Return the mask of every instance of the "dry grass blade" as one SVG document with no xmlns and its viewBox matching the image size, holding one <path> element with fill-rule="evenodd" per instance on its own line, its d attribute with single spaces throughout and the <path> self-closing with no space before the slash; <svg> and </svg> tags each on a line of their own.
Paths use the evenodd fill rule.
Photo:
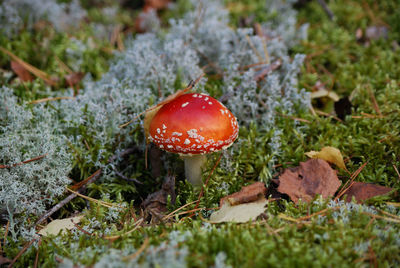
<svg viewBox="0 0 400 268">
<path fill-rule="evenodd" d="M 53 80 L 51 78 L 48 74 L 29 64 L 24 61 L 8 50 L 2 47 L 0 47 L 0 51 L 8 55 L 15 61 L 22 66 L 27 70 L 36 76 L 45 81 L 48 85 L 53 86 L 57 85 L 55 84 L 57 83 Z"/>
<path fill-rule="evenodd" d="M 342 188 L 341 190 L 334 200 L 336 201 L 338 199 L 345 194 L 352 185 L 356 177 L 358 176 L 368 163 L 369 162 L 366 162 L 360 167 L 351 175 L 350 180 L 348 180 Z"/>
<path fill-rule="evenodd" d="M 78 196 L 83 198 L 92 202 L 94 202 L 102 206 L 110 208 L 115 207 L 117 207 L 123 209 L 124 207 L 111 203 L 95 199 L 84 195 L 79 193 L 79 192 L 72 190 L 67 187 L 66 188 L 67 190 L 72 193 L 77 195 Z"/>
<path fill-rule="evenodd" d="M 248 35 L 244 36 L 246 37 L 246 39 L 248 42 L 251 48 L 259 59 L 260 62 L 266 62 L 266 59 L 263 59 L 262 57 L 256 48 L 251 40 L 251 39 Z"/>
<path fill-rule="evenodd" d="M 181 210 L 186 207 L 199 201 L 200 200 L 197 200 L 193 201 L 184 205 L 173 211 L 169 214 L 165 216 L 164 216 L 162 220 L 167 220 L 167 219 L 172 217 L 172 215 L 173 217 L 175 213 Z"/>
<path fill-rule="evenodd" d="M 396 207 L 400 207 L 400 202 L 386 202 L 386 204 L 392 206 Z"/>
<path fill-rule="evenodd" d="M 400 174 L 398 169 L 397 169 L 396 165 L 393 164 L 393 167 L 398 176 L 398 177 L 400 181 Z"/>
<path fill-rule="evenodd" d="M 72 100 L 76 98 L 75 97 L 67 96 L 63 97 L 56 97 L 50 98 L 52 97 L 40 99 L 29 102 L 28 104 L 35 104 L 51 101 L 61 100 L 68 99 Z"/>
<path fill-rule="evenodd" d="M 336 210 L 337 210 L 341 207 L 335 207 L 331 208 L 326 208 L 318 212 L 316 212 L 307 216 L 301 217 L 296 219 L 299 221 L 307 220 L 315 216 L 323 214 L 329 211 Z"/>
<path fill-rule="evenodd" d="M 336 116 L 329 114 L 319 110 L 316 110 L 316 113 L 323 116 L 330 117 L 340 122 L 343 122 L 343 120 L 342 120 Z"/>
<path fill-rule="evenodd" d="M 142 221 L 143 223 L 143 218 L 140 219 L 136 222 L 135 223 L 134 228 L 129 231 L 119 235 L 109 236 L 104 236 L 103 238 L 107 240 L 113 241 L 121 237 L 129 234 L 133 232 L 138 229 L 141 225 Z"/>
<path fill-rule="evenodd" d="M 371 213 L 363 211 L 361 213 L 372 217 L 374 218 L 381 219 L 391 222 L 400 223 L 400 220 L 399 219 L 395 219 L 390 217 L 386 217 L 384 216 L 378 215 Z"/>
<path fill-rule="evenodd" d="M 382 116 L 382 114 L 379 108 L 377 101 L 373 92 L 369 85 L 367 86 L 368 90 L 373 106 L 374 109 L 379 116 Z"/>
<path fill-rule="evenodd" d="M 131 260 L 136 258 L 146 249 L 149 244 L 149 238 L 147 237 L 144 241 L 143 243 L 138 250 L 134 253 L 130 255 L 124 257 L 123 259 L 124 261 Z"/>
<path fill-rule="evenodd" d="M 390 213 L 380 209 L 377 209 L 379 212 L 387 216 L 391 217 L 395 219 L 400 220 L 400 216 L 393 214 Z"/>
<path fill-rule="evenodd" d="M 0 169 L 3 168 L 10 168 L 25 164 L 31 162 L 39 160 L 45 157 L 46 155 L 47 157 L 47 153 L 45 154 L 44 154 L 40 156 L 27 160 L 24 161 L 16 164 L 10 165 L 0 165 Z"/>
</svg>

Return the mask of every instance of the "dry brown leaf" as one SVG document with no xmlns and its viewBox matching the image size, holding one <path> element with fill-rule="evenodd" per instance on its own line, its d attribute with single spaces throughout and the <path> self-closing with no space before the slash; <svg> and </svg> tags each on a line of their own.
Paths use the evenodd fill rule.
<svg viewBox="0 0 400 268">
<path fill-rule="evenodd" d="M 0 266 L 5 264 L 10 263 L 13 261 L 5 257 L 1 256 L 0 257 Z"/>
<path fill-rule="evenodd" d="M 229 202 L 225 202 L 222 206 L 221 209 L 213 213 L 210 217 L 210 223 L 234 222 L 241 223 L 247 222 L 251 220 L 254 220 L 263 213 L 268 202 L 264 196 L 263 196 L 257 200 L 253 202 L 236 205 L 232 206 Z"/>
<path fill-rule="evenodd" d="M 20 64 L 16 61 L 11 61 L 11 69 L 16 73 L 20 80 L 24 82 L 31 81 L 33 80 L 33 78 L 31 74 Z"/>
<path fill-rule="evenodd" d="M 346 202 L 351 202 L 352 198 L 354 197 L 357 202 L 360 203 L 375 196 L 384 195 L 392 191 L 393 189 L 394 188 L 386 187 L 369 183 L 359 182 L 354 182 L 349 189 L 345 192 L 346 198 Z"/>
<path fill-rule="evenodd" d="M 175 176 L 167 176 L 164 181 L 163 186 L 162 184 L 161 190 L 155 192 L 148 195 L 141 205 L 144 210 L 145 214 L 145 218 L 151 219 L 152 221 L 157 222 L 163 218 L 164 214 L 167 210 L 167 204 L 168 196 L 172 197 L 171 198 L 171 203 L 174 204 L 176 199 L 175 188 Z"/>
<path fill-rule="evenodd" d="M 229 202 L 232 206 L 240 204 L 245 203 L 251 202 L 257 200 L 262 196 L 265 196 L 267 190 L 264 183 L 262 182 L 257 182 L 250 185 L 242 187 L 240 191 L 227 196 L 220 199 L 220 208 L 225 202 Z"/>
<path fill-rule="evenodd" d="M 286 169 L 283 174 L 279 178 L 279 184 L 278 191 L 285 194 L 289 195 L 292 201 L 296 203 L 301 199 L 302 201 L 309 202 L 318 194 L 327 199 L 329 196 L 333 196 L 341 184 L 341 182 L 337 177 L 336 173 L 325 160 L 319 159 L 310 159 L 305 162 L 301 162 L 299 167 L 291 169 Z"/>
<path fill-rule="evenodd" d="M 73 88 L 76 84 L 77 86 L 83 78 L 85 74 L 81 72 L 76 72 L 66 75 L 65 76 L 65 80 L 69 86 Z"/>
<path fill-rule="evenodd" d="M 340 168 L 347 170 L 347 169 L 344 162 L 343 157 L 339 149 L 333 147 L 327 146 L 329 147 L 323 147 L 320 152 L 315 151 L 311 151 L 304 154 L 311 158 L 315 158 L 322 159 L 330 163 L 334 164 Z"/>
</svg>

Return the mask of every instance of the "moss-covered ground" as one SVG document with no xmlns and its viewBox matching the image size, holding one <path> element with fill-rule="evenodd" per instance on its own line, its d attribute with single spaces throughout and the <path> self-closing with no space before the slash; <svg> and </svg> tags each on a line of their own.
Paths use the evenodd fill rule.
<svg viewBox="0 0 400 268">
<path fill-rule="evenodd" d="M 203 209 L 194 214 L 175 215 L 168 221 L 156 224 L 147 224 L 127 234 L 123 234 L 135 228 L 135 222 L 140 216 L 139 200 L 129 200 L 132 196 L 143 198 L 161 187 L 147 184 L 143 189 L 128 186 L 124 180 L 90 185 L 86 195 L 116 204 L 124 202 L 131 205 L 112 218 L 108 209 L 94 202 L 87 206 L 85 200 L 78 198 L 65 206 L 54 218 L 69 216 L 78 210 L 85 215 L 86 231 L 77 231 L 59 236 L 43 237 L 18 257 L 15 267 L 34 267 L 36 259 L 40 267 L 74 264 L 91 267 L 96 264 L 102 267 L 149 264 L 153 267 L 174 266 L 204 267 L 230 265 L 234 267 L 363 267 L 368 266 L 395 267 L 400 265 L 400 200 L 397 194 L 375 198 L 362 206 L 335 203 L 318 199 L 309 204 L 301 203 L 297 205 L 287 200 L 270 202 L 263 219 L 245 224 L 209 224 L 206 218 L 222 196 L 237 191 L 243 186 L 261 179 L 267 182 L 286 167 L 293 167 L 306 160 L 305 152 L 320 149 L 325 146 L 334 146 L 344 154 L 348 170 L 352 173 L 367 163 L 355 180 L 400 189 L 400 175 L 396 169 L 400 169 L 400 27 L 400 5 L 395 1 L 355 1 L 335 0 L 328 3 L 336 18 L 331 21 L 316 0 L 296 5 L 299 23 L 309 23 L 308 38 L 293 48 L 291 52 L 307 54 L 299 79 L 299 87 L 312 91 L 315 84 L 319 81 L 342 98 L 350 98 L 351 111 L 340 120 L 329 115 L 334 109 L 334 102 L 327 98 L 313 100 L 314 112 L 308 111 L 293 118 L 283 117 L 278 124 L 285 130 L 282 139 L 282 154 L 277 156 L 277 167 L 272 171 L 265 163 L 269 136 L 258 131 L 259 126 L 254 125 L 249 129 L 241 128 L 239 138 L 248 144 L 233 156 L 234 173 L 227 175 L 219 168 L 212 170 L 220 155 L 213 155 L 203 178 L 211 177 L 198 207 Z M 74 46 L 74 41 L 69 34 L 52 31 L 51 28 L 39 28 L 32 31 L 24 31 L 12 40 L 0 35 L 0 46 L 14 52 L 21 59 L 52 75 L 61 77 L 67 73 L 61 68 L 59 62 L 74 66 L 73 59 L 66 56 L 66 50 Z M 111 51 L 116 48 L 104 40 L 94 39 L 92 48 L 84 52 L 79 71 L 92 74 L 95 79 L 107 70 L 107 63 L 112 57 Z M 227 5 L 232 14 L 233 28 L 240 18 L 252 14 L 254 22 L 266 20 L 257 10 L 263 1 L 233 1 L 228 1 Z M 45 85 L 39 78 L 31 82 L 10 85 L 22 102 L 48 97 L 48 93 L 40 89 Z M 177 187 L 177 204 L 168 206 L 169 212 L 198 199 L 199 193 L 178 177 Z M 13 260 L 28 241 L 12 241 L 11 236 L 5 237 L 6 229 L 6 223 L 0 229 L 3 256 Z M 10 84 L 10 59 L 6 54 L 0 54 L 1 84 Z M 385 26 L 389 35 L 375 40 L 366 40 L 365 31 L 372 26 Z M 70 178 L 79 182 L 96 170 L 76 165 Z M 94 36 L 89 29 L 83 28 L 74 33 L 74 38 L 85 42 Z M 305 127 L 301 132 L 292 129 L 291 121 L 300 118 Z M 348 173 L 339 170 L 339 177 L 345 182 L 351 177 Z M 220 181 L 229 181 L 229 192 L 221 190 Z M 113 240 L 104 239 L 104 234 L 122 236 Z M 144 159 L 136 160 L 136 165 L 141 166 L 145 175 Z M 195 203 L 178 211 L 183 212 L 195 209 Z M 212 90 L 219 85 L 211 79 L 208 86 Z M 51 90 L 66 90 L 61 83 Z M 365 36 L 358 38 L 355 33 L 361 29 Z M 161 18 L 167 18 L 175 15 L 166 13 Z M 88 14 L 95 17 L 97 13 L 93 10 Z"/>
</svg>

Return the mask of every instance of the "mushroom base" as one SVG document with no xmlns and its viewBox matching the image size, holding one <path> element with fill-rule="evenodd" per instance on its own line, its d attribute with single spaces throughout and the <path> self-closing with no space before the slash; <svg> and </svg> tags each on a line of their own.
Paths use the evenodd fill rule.
<svg viewBox="0 0 400 268">
<path fill-rule="evenodd" d="M 202 154 L 197 154 L 199 155 L 193 155 L 181 156 L 184 161 L 185 169 L 185 176 L 188 181 L 194 186 L 197 187 L 202 185 L 202 168 L 206 161 L 206 155 Z"/>
</svg>

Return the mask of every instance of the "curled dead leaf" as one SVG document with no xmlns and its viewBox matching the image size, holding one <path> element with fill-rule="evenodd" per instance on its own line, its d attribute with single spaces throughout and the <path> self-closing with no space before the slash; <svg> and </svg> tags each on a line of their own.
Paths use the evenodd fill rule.
<svg viewBox="0 0 400 268">
<path fill-rule="evenodd" d="M 329 147 L 323 147 L 320 152 L 315 151 L 311 151 L 304 154 L 310 158 L 315 158 L 322 159 L 330 163 L 334 164 L 340 168 L 347 170 L 347 169 L 344 162 L 343 157 L 339 149 L 338 149 L 334 147 L 327 146 Z"/>
<path fill-rule="evenodd" d="M 141 206 L 144 209 L 145 217 L 146 218 L 154 222 L 158 222 L 163 218 L 164 214 L 167 210 L 167 204 L 168 196 L 170 196 L 172 205 L 174 204 L 176 199 L 175 188 L 175 176 L 167 176 L 164 180 L 164 182 L 160 190 L 150 194 L 147 197 L 143 202 Z"/>
<path fill-rule="evenodd" d="M 318 194 L 327 199 L 329 196 L 333 196 L 340 186 L 341 182 L 338 178 L 335 171 L 333 170 L 325 160 L 319 159 L 310 159 L 305 162 L 301 162 L 299 167 L 291 169 L 286 169 L 283 174 L 279 178 L 279 182 L 278 191 L 288 195 L 293 202 L 297 203 L 301 199 L 302 201 L 309 202 Z"/>
<path fill-rule="evenodd" d="M 16 73 L 20 80 L 24 82 L 31 81 L 33 80 L 33 78 L 32 76 L 26 68 L 22 65 L 16 61 L 11 61 L 11 69 Z"/>
<path fill-rule="evenodd" d="M 262 182 L 257 182 L 250 185 L 242 187 L 240 191 L 227 196 L 220 199 L 220 208 L 225 202 L 229 202 L 232 206 L 244 203 L 246 203 L 258 200 L 260 197 L 265 196 L 267 190 L 264 183 Z"/>
</svg>

